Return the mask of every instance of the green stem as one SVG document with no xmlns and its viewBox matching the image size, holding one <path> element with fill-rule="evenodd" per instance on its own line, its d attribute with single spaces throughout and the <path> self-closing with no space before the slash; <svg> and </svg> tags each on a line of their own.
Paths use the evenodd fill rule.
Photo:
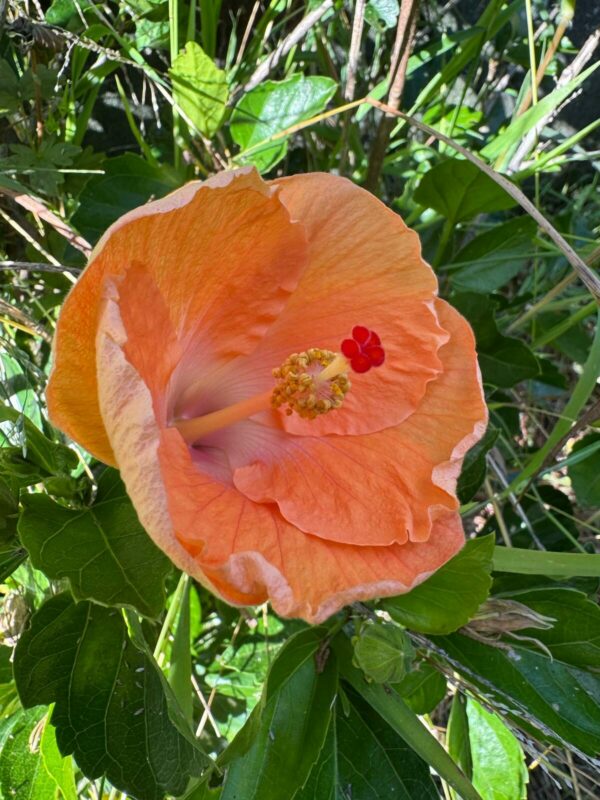
<svg viewBox="0 0 600 800">
<path fill-rule="evenodd" d="M 557 577 L 600 577 L 600 554 L 563 553 L 496 546 L 493 555 L 493 567 L 494 571 L 531 575 L 543 575 Z"/>
<path fill-rule="evenodd" d="M 332 643 L 338 657 L 341 673 L 343 677 L 407 743 L 412 750 L 429 764 L 442 779 L 456 790 L 463 800 L 483 800 L 472 784 L 442 746 L 396 692 L 386 685 L 367 683 L 363 675 L 352 663 L 353 652 L 349 640 L 341 633 Z"/>
<path fill-rule="evenodd" d="M 180 608 L 188 578 L 186 574 L 182 573 L 170 604 L 154 650 L 154 658 L 158 660 L 171 627 Z"/>
<path fill-rule="evenodd" d="M 179 17 L 178 8 L 178 0 L 168 0 L 169 27 L 170 35 L 170 61 L 172 67 L 179 52 L 179 40 L 178 21 Z M 180 116 L 174 105 L 172 110 L 173 118 L 173 126 L 172 130 L 173 136 L 174 158 L 174 165 L 177 170 L 181 163 L 181 153 L 179 144 L 180 134 Z"/>
<path fill-rule="evenodd" d="M 192 681 L 192 665 L 190 645 L 190 595 L 191 579 L 186 575 L 180 606 L 180 612 L 172 644 L 168 681 L 186 718 L 191 725 L 193 714 Z"/>
<path fill-rule="evenodd" d="M 436 270 L 443 263 L 449 241 L 453 231 L 454 223 L 452 219 L 446 219 L 443 226 L 439 243 L 432 265 Z"/>
<path fill-rule="evenodd" d="M 570 399 L 563 410 L 560 418 L 553 429 L 544 445 L 538 450 L 525 467 L 507 488 L 503 494 L 507 495 L 512 492 L 516 492 L 525 485 L 536 475 L 555 446 L 569 431 L 594 390 L 600 371 L 600 311 L 595 335 L 588 358 Z"/>
</svg>

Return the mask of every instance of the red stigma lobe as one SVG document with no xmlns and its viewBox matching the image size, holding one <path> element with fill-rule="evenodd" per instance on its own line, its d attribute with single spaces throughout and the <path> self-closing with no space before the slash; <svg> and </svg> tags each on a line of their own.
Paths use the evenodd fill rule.
<svg viewBox="0 0 600 800">
<path fill-rule="evenodd" d="M 381 344 L 381 340 L 377 333 L 361 325 L 355 325 L 352 330 L 352 338 L 344 339 L 341 344 L 341 350 L 343 354 L 350 362 L 352 370 L 357 373 L 362 373 L 366 372 L 373 367 L 381 366 L 385 360 L 385 352 Z"/>
</svg>

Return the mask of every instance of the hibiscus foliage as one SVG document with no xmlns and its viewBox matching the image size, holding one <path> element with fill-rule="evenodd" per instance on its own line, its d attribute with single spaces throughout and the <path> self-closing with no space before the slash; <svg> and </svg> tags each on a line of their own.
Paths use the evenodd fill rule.
<svg viewBox="0 0 600 800">
<path fill-rule="evenodd" d="M 1 220 L 0 303 L 0 799 L 135 800 L 322 800 L 583 798 L 598 796 L 600 756 L 600 635 L 598 527 L 600 496 L 598 265 L 600 206 L 592 160 L 598 145 L 598 10 L 594 3 L 488 0 L 455 3 L 388 0 L 232 3 L 227 0 L 139 0 L 108 4 L 55 0 L 42 6 L 16 3 L 4 10 L 0 36 Z M 457 486 L 466 547 L 407 594 L 352 603 L 317 625 L 278 616 L 270 605 L 233 608 L 177 568 L 148 535 L 119 475 L 51 425 L 45 399 L 58 311 L 101 234 L 124 213 L 198 178 L 249 165 L 268 179 L 311 172 L 341 175 L 372 192 L 416 230 L 439 283 L 439 294 L 468 320 L 474 333 L 490 420 L 487 431 L 465 457 Z M 144 325 L 161 324 L 157 308 L 147 307 Z M 416 455 L 406 450 L 396 456 L 406 470 Z M 372 502 L 386 508 L 384 493 Z"/>
</svg>

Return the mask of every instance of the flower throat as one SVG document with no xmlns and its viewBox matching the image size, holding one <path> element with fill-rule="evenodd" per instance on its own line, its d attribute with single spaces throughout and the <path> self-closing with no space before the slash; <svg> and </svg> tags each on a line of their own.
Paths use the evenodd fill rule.
<svg viewBox="0 0 600 800">
<path fill-rule="evenodd" d="M 194 418 L 174 420 L 174 424 L 188 444 L 194 444 L 209 434 L 266 410 L 283 408 L 287 416 L 296 413 L 304 419 L 312 419 L 341 407 L 351 385 L 348 372 L 363 373 L 384 363 L 385 353 L 378 335 L 364 326 L 356 325 L 352 330 L 352 338 L 344 339 L 339 353 L 317 348 L 290 355 L 280 367 L 274 369 L 272 374 L 276 382 L 274 389 L 249 398 L 217 411 Z"/>
</svg>

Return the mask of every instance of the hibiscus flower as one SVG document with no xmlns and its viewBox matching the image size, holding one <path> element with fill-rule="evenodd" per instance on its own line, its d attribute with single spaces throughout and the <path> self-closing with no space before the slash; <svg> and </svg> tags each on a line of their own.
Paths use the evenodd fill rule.
<svg viewBox="0 0 600 800">
<path fill-rule="evenodd" d="M 312 173 L 265 182 L 251 169 L 241 169 L 187 185 L 168 196 L 124 215 L 101 238 L 86 270 L 66 300 L 59 319 L 47 398 L 52 421 L 99 459 L 119 468 L 142 524 L 159 547 L 180 567 L 229 603 L 249 606 L 270 599 L 277 613 L 319 623 L 351 601 L 404 593 L 432 574 L 462 547 L 464 540 L 455 489 L 464 454 L 483 434 L 487 420 L 472 331 L 464 319 L 437 295 L 436 277 L 421 257 L 418 236 L 376 198 L 341 177 Z"/>
</svg>

